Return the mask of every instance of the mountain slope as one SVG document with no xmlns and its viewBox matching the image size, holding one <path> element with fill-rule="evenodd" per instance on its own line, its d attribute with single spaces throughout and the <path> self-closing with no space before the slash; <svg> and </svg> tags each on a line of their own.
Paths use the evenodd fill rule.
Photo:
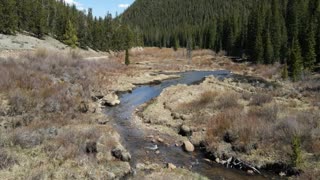
<svg viewBox="0 0 320 180">
<path fill-rule="evenodd" d="M 185 41 L 179 43 L 184 45 L 186 40 L 181 38 L 183 36 L 200 33 L 196 31 L 204 31 L 215 25 L 219 22 L 219 24 L 233 16 L 235 21 L 239 22 L 246 20 L 249 14 L 249 10 L 253 4 L 254 0 L 193 0 L 183 1 L 185 0 L 137 0 L 122 16 L 123 21 L 135 26 L 137 26 L 142 29 L 145 36 L 145 41 L 147 45 L 151 44 L 156 45 L 169 46 L 174 36 L 180 36 L 180 40 Z M 200 41 L 198 37 L 198 41 Z"/>
<path fill-rule="evenodd" d="M 288 63 L 290 74 L 294 81 L 302 77 L 303 71 L 312 71 L 316 63 L 320 61 L 320 0 L 214 0 L 137 0 L 121 17 L 122 21 L 129 24 L 142 32 L 145 45 L 149 46 L 170 47 L 176 48 L 180 46 L 189 47 L 209 48 L 216 51 L 225 50 L 229 55 L 249 57 L 252 62 L 259 63 L 272 64 L 276 62 Z"/>
</svg>

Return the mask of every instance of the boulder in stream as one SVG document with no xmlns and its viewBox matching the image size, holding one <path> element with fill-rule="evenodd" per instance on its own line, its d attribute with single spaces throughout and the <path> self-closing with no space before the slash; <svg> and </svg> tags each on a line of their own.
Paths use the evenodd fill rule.
<svg viewBox="0 0 320 180">
<path fill-rule="evenodd" d="M 185 151 L 189 152 L 193 152 L 195 149 L 193 145 L 190 141 L 184 141 L 183 143 L 183 147 Z"/>
</svg>

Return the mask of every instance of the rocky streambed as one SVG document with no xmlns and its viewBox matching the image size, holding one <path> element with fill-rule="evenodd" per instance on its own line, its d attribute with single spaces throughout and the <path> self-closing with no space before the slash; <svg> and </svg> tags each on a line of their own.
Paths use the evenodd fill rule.
<svg viewBox="0 0 320 180">
<path fill-rule="evenodd" d="M 190 142 L 187 136 L 182 136 L 175 132 L 175 128 L 180 128 L 182 124 L 177 121 L 170 121 L 174 116 L 169 110 L 164 108 L 163 111 L 153 112 L 151 116 L 142 118 L 135 115 L 140 112 L 141 108 L 144 109 L 142 105 L 148 103 L 158 96 L 167 88 L 175 85 L 182 84 L 189 85 L 198 83 L 202 81 L 208 76 L 213 76 L 217 79 L 223 79 L 232 75 L 229 71 L 194 71 L 179 73 L 180 78 L 171 79 L 150 85 L 141 85 L 130 92 L 120 94 L 121 105 L 106 109 L 106 114 L 110 118 L 114 119 L 115 126 L 122 139 L 123 143 L 131 154 L 132 158 L 130 162 L 133 169 L 132 178 L 139 177 L 139 172 L 150 174 L 157 168 L 152 168 L 153 165 L 163 167 L 167 166 L 170 169 L 178 167 L 189 170 L 211 179 L 263 179 L 272 177 L 272 175 L 262 172 L 265 175 L 261 175 L 252 167 L 244 163 L 242 165 L 247 165 L 248 172 L 225 168 L 221 163 L 216 163 L 208 159 L 205 153 L 198 146 L 194 152 L 194 146 Z M 233 166 L 241 164 L 237 159 L 229 159 L 224 164 L 228 166 Z M 183 121 L 189 117 L 178 116 L 176 119 Z M 191 127 L 185 127 L 183 133 L 188 133 Z M 176 101 L 184 97 L 176 97 Z M 164 102 L 161 106 L 166 106 Z"/>
</svg>

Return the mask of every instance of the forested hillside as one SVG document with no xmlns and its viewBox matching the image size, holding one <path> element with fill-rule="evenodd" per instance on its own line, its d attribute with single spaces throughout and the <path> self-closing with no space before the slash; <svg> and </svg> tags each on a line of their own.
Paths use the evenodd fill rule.
<svg viewBox="0 0 320 180">
<path fill-rule="evenodd" d="M 121 24 L 119 21 L 113 20 L 111 14 L 107 14 L 104 18 L 99 18 L 93 17 L 92 10 L 84 11 L 79 11 L 75 5 L 70 6 L 62 0 L 0 0 L 0 33 L 9 34 L 14 34 L 20 31 L 26 31 L 31 33 L 38 38 L 42 38 L 45 34 L 50 35 L 67 44 L 74 47 L 77 46 L 84 48 L 90 47 L 91 48 L 104 51 L 109 50 L 118 50 L 125 49 L 132 44 L 140 40 L 132 37 L 138 37 L 126 26 Z"/>
<path fill-rule="evenodd" d="M 209 48 L 217 51 L 224 50 L 230 55 L 241 56 L 247 56 L 252 62 L 270 64 L 275 62 L 288 63 L 290 74 L 294 80 L 299 79 L 303 71 L 308 71 L 312 70 L 315 63 L 320 61 L 320 0 L 187 0 L 136 0 L 134 4 L 121 16 L 122 20 L 130 24 L 143 32 L 145 46 L 171 47 L 186 46 L 190 45 L 201 48 Z"/>
</svg>

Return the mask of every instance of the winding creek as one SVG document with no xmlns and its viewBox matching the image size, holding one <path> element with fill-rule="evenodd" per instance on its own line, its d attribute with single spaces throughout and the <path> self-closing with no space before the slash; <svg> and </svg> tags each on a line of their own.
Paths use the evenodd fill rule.
<svg viewBox="0 0 320 180">
<path fill-rule="evenodd" d="M 156 97 L 167 87 L 179 84 L 186 84 L 188 85 L 197 83 L 207 76 L 212 75 L 219 78 L 224 78 L 232 75 L 229 71 L 220 70 L 222 71 L 193 71 L 180 73 L 178 74 L 182 77 L 175 79 L 166 80 L 157 85 L 143 85 L 138 87 L 131 92 L 120 94 L 121 105 L 106 109 L 106 114 L 115 120 L 115 127 L 123 139 L 123 143 L 131 154 L 132 158 L 131 163 L 132 167 L 135 167 L 136 163 L 146 161 L 157 163 L 172 163 L 179 167 L 184 167 L 189 169 L 194 172 L 196 172 L 211 179 L 235 179 L 239 180 L 252 179 L 270 179 L 271 177 L 257 175 L 251 176 L 247 175 L 246 173 L 239 170 L 225 168 L 221 165 L 215 163 L 211 164 L 205 161 L 204 153 L 198 150 L 191 154 L 185 152 L 179 147 L 172 145 L 167 146 L 162 144 L 157 144 L 161 153 L 157 154 L 153 152 L 147 152 L 146 147 L 153 147 L 155 144 L 145 138 L 153 132 L 146 132 L 136 125 L 132 120 L 132 115 L 136 108 Z"/>
</svg>

